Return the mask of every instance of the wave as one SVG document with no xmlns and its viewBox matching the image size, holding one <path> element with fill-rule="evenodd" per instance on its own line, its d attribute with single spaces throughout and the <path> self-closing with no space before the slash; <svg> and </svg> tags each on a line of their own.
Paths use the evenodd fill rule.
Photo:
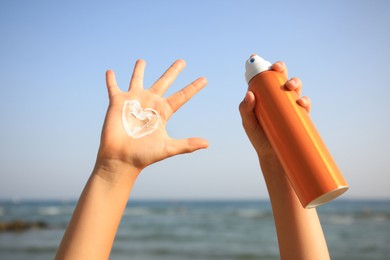
<svg viewBox="0 0 390 260">
<path fill-rule="evenodd" d="M 236 212 L 237 216 L 244 218 L 255 219 L 262 219 L 272 217 L 272 213 L 269 211 L 261 211 L 257 209 L 241 209 Z"/>
<path fill-rule="evenodd" d="M 347 225 L 353 224 L 355 222 L 355 218 L 352 216 L 345 216 L 335 215 L 331 215 L 320 219 L 323 220 L 332 224 Z"/>
<path fill-rule="evenodd" d="M 168 207 L 164 208 L 164 207 L 159 208 L 155 207 L 126 207 L 123 214 L 125 216 L 149 216 L 156 215 L 154 216 L 161 215 L 165 216 L 184 215 L 188 215 L 201 214 L 195 210 L 186 208 L 187 207 L 173 207 L 175 208 Z M 208 214 L 207 211 L 206 214 Z"/>
<path fill-rule="evenodd" d="M 52 246 L 39 245 L 35 246 L 26 246 L 8 247 L 0 247 L 0 252 L 3 253 L 52 253 L 54 258 L 54 255 L 57 250 L 57 246 Z"/>
<path fill-rule="evenodd" d="M 320 214 L 320 217 L 321 221 L 325 221 L 332 224 L 340 224 L 347 225 L 355 223 L 361 221 L 368 221 L 373 223 L 377 223 L 390 222 L 390 213 L 388 212 L 356 212 L 352 213 L 340 213 L 324 214 Z"/>
<path fill-rule="evenodd" d="M 63 206 L 45 206 L 47 207 L 42 207 L 38 208 L 38 213 L 43 216 L 50 216 L 65 215 L 69 215 L 73 213 L 73 207 Z"/>
<path fill-rule="evenodd" d="M 145 208 L 143 208 L 139 207 L 141 208 L 126 208 L 123 214 L 123 216 L 142 216 L 151 215 L 154 213 L 150 210 Z"/>
</svg>

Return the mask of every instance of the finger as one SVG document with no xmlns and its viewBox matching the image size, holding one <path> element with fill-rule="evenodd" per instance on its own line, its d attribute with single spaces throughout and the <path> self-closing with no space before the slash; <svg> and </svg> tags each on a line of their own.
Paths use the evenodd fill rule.
<svg viewBox="0 0 390 260">
<path fill-rule="evenodd" d="M 200 149 L 204 149 L 208 147 L 208 141 L 202 138 L 185 138 L 187 139 L 182 139 L 176 140 L 178 139 L 172 139 L 170 143 L 167 146 L 168 151 L 168 155 L 169 157 L 181 154 L 190 153 L 191 153 Z"/>
<path fill-rule="evenodd" d="M 291 90 L 292 91 L 296 91 L 299 97 L 302 93 L 302 81 L 298 78 L 294 77 L 287 81 L 285 85 L 287 89 Z"/>
<path fill-rule="evenodd" d="M 310 98 L 309 98 L 305 96 L 297 100 L 297 103 L 301 106 L 309 113 L 310 113 L 311 107 L 311 102 Z"/>
<path fill-rule="evenodd" d="M 146 65 L 146 62 L 143 60 L 137 60 L 135 64 L 132 76 L 129 87 L 129 91 L 132 89 L 143 88 L 144 73 Z"/>
<path fill-rule="evenodd" d="M 272 64 L 271 68 L 276 71 L 283 73 L 287 78 L 288 76 L 288 70 L 284 62 L 280 61 L 277 62 L 273 64 Z"/>
<path fill-rule="evenodd" d="M 185 68 L 186 64 L 184 60 L 178 59 L 180 60 L 175 61 L 165 72 L 153 85 L 150 89 L 150 91 L 158 95 L 162 96 L 167 90 L 173 82 L 177 77 L 181 71 Z"/>
<path fill-rule="evenodd" d="M 207 82 L 207 78 L 201 77 L 179 91 L 175 93 L 166 99 L 171 109 L 173 115 L 174 111 L 175 112 L 183 105 L 189 100 L 197 93 L 206 86 Z"/>
<path fill-rule="evenodd" d="M 121 92 L 117 84 L 115 75 L 113 71 L 111 70 L 107 70 L 106 73 L 106 83 L 108 94 L 110 98 L 117 94 Z"/>
</svg>

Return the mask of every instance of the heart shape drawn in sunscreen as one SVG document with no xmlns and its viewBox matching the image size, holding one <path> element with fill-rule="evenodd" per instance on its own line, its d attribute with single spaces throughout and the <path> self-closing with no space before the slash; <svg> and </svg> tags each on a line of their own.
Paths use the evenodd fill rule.
<svg viewBox="0 0 390 260">
<path fill-rule="evenodd" d="M 128 135 L 133 138 L 140 138 L 150 134 L 156 130 L 160 121 L 160 117 L 156 110 L 149 108 L 142 108 L 140 104 L 137 100 L 126 100 L 123 107 L 122 112 L 122 121 L 125 129 Z"/>
</svg>

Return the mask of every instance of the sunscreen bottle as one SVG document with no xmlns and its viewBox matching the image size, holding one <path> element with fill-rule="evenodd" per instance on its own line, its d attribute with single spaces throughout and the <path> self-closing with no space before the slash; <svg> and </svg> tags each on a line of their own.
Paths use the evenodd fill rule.
<svg viewBox="0 0 390 260">
<path fill-rule="evenodd" d="M 310 118 L 306 110 L 297 104 L 299 97 L 295 91 L 290 91 L 283 86 L 288 81 L 283 73 L 277 72 L 270 69 L 271 63 L 256 55 L 252 55 L 246 62 L 246 70 L 245 77 L 249 86 L 248 90 L 252 91 L 255 95 L 256 101 L 255 113 L 280 161 L 291 184 L 303 207 L 306 208 L 312 208 L 326 203 L 338 197 L 348 189 L 348 185 L 342 175 L 336 164 L 321 138 Z"/>
</svg>

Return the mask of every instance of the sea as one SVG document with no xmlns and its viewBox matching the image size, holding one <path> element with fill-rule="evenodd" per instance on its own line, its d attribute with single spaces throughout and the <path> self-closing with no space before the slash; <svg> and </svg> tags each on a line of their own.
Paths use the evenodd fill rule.
<svg viewBox="0 0 390 260">
<path fill-rule="evenodd" d="M 263 200 L 195 201 L 187 200 L 181 201 L 135 200 L 128 203 L 118 230 L 110 257 L 113 260 L 134 259 L 138 260 L 210 259 L 279 259 L 277 240 L 271 207 L 269 201 Z M 339 199 L 317 208 L 332 259 L 354 259 L 390 259 L 390 200 L 345 200 Z M 0 232 L 0 260 L 53 259 L 56 251 L 75 206 L 76 201 L 0 201 L 0 222 L 19 220 L 30 222 L 40 221 L 46 223 L 46 228 L 35 228 L 17 232 Z"/>
</svg>

